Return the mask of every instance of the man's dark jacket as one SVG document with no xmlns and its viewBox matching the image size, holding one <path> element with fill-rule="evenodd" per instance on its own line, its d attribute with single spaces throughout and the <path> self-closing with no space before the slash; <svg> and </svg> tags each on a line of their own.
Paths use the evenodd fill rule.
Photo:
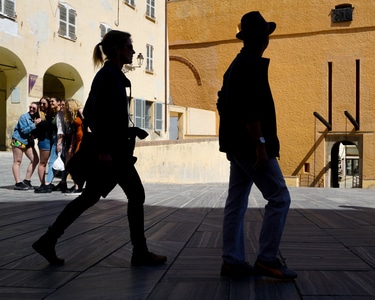
<svg viewBox="0 0 375 300">
<path fill-rule="evenodd" d="M 251 137 L 247 129 L 246 124 L 255 121 L 259 121 L 261 125 L 262 135 L 266 141 L 266 149 L 269 157 L 279 157 L 279 141 L 277 135 L 276 115 L 274 103 L 268 80 L 268 73 L 269 59 L 251 55 L 248 53 L 246 48 L 243 48 L 233 61 L 224 75 L 223 85 L 221 89 L 218 93 L 218 99 L 217 106 L 220 116 L 219 139 L 220 151 L 235 155 L 244 159 L 256 160 L 256 142 Z"/>
</svg>

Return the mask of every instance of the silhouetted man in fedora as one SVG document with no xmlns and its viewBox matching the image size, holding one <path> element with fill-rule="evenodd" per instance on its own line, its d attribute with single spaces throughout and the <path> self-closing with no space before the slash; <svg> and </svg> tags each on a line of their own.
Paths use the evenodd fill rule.
<svg viewBox="0 0 375 300">
<path fill-rule="evenodd" d="M 224 211 L 223 234 L 223 261 L 221 271 L 221 276 L 238 276 L 261 275 L 284 279 L 293 279 L 297 277 L 296 273 L 285 266 L 277 257 L 280 243 L 290 204 L 290 196 L 276 158 L 279 154 L 279 141 L 277 135 L 277 131 L 275 107 L 268 80 L 268 73 L 269 59 L 262 56 L 269 43 L 269 35 L 273 33 L 276 27 L 275 22 L 266 22 L 259 12 L 253 11 L 244 15 L 241 20 L 240 30 L 236 37 L 243 41 L 244 46 L 233 61 L 224 75 L 223 86 L 219 92 L 217 106 L 220 117 L 219 139 L 220 151 L 225 152 L 230 163 L 230 174 L 228 194 Z M 248 206 L 249 195 L 253 183 L 258 187 L 267 203 L 259 239 L 259 252 L 253 268 L 245 259 L 244 217 Z"/>
</svg>

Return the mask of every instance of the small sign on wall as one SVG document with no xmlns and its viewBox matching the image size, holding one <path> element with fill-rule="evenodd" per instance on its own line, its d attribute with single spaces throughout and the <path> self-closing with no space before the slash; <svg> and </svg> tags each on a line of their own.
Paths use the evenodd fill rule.
<svg viewBox="0 0 375 300">
<path fill-rule="evenodd" d="M 15 103 L 20 103 L 20 88 L 18 87 L 14 87 L 12 88 L 11 89 L 11 103 L 17 104 Z"/>
<path fill-rule="evenodd" d="M 29 96 L 32 97 L 39 98 L 43 96 L 43 78 L 39 78 L 38 75 L 33 74 L 29 74 L 29 89 L 28 87 Z"/>
</svg>

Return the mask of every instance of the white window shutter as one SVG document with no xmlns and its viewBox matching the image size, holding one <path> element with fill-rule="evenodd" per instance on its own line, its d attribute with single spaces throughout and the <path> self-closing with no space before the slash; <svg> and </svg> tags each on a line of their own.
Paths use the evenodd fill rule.
<svg viewBox="0 0 375 300">
<path fill-rule="evenodd" d="M 75 10 L 71 9 L 69 9 L 69 23 L 68 21 L 69 27 L 69 37 L 74 40 L 76 40 L 77 39 L 76 34 L 76 16 L 77 14 Z"/>
<path fill-rule="evenodd" d="M 58 33 L 63 36 L 66 36 L 67 34 L 67 8 L 64 6 L 63 5 L 59 5 L 59 29 Z"/>
<path fill-rule="evenodd" d="M 16 14 L 15 9 L 15 0 L 4 0 L 4 14 L 8 16 L 8 17 L 15 18 Z"/>
<path fill-rule="evenodd" d="M 144 114 L 145 108 L 145 101 L 141 99 L 137 99 L 137 97 L 134 101 L 134 123 L 136 127 L 144 128 L 145 122 L 145 118 Z"/>
<path fill-rule="evenodd" d="M 163 104 L 159 102 L 156 102 L 155 105 L 155 118 L 154 123 L 155 121 L 154 127 L 156 131 L 162 131 L 163 127 Z"/>
</svg>

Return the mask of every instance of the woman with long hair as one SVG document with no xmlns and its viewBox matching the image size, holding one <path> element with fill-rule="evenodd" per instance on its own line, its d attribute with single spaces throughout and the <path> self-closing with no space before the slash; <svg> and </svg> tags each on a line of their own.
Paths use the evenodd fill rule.
<svg viewBox="0 0 375 300">
<path fill-rule="evenodd" d="M 102 67 L 97 73 L 93 81 L 89 95 L 83 111 L 85 128 L 90 128 L 91 132 L 85 130 L 80 149 L 72 158 L 80 152 L 84 153 L 82 157 L 87 159 L 86 165 L 82 168 L 86 173 L 86 185 L 81 195 L 67 205 L 47 231 L 40 239 L 33 244 L 33 248 L 51 264 L 58 265 L 64 264 L 64 260 L 56 255 L 55 247 L 57 240 L 72 223 L 86 210 L 97 203 L 101 197 L 105 197 L 118 183 L 123 190 L 128 200 L 127 207 L 127 212 L 130 234 L 130 239 L 133 246 L 131 261 L 132 266 L 165 264 L 167 256 L 158 255 L 149 251 L 144 233 L 144 210 L 145 192 L 140 178 L 134 164 L 133 150 L 134 140 L 131 136 L 131 130 L 129 126 L 129 100 L 126 93 L 126 87 L 130 87 L 131 83 L 122 71 L 123 65 L 132 63 L 134 51 L 130 34 L 122 31 L 112 30 L 105 35 L 100 43 L 95 46 L 93 56 L 94 65 Z"/>
<path fill-rule="evenodd" d="M 49 142 L 49 151 L 45 150 L 46 146 L 44 149 L 40 149 L 41 153 L 43 152 L 43 165 L 41 168 L 42 158 L 40 163 L 38 172 L 41 182 L 41 186 L 34 189 L 34 193 L 48 193 L 52 192 L 53 184 L 52 186 L 52 181 L 54 177 L 54 171 L 52 167 L 55 160 L 56 160 L 58 153 L 62 151 L 62 143 L 61 143 L 63 135 L 62 126 L 62 117 L 60 113 L 60 108 L 61 100 L 53 97 L 49 99 L 49 105 L 47 113 L 45 114 L 46 118 L 46 131 L 45 135 Z M 47 168 L 47 178 L 45 178 L 45 172 Z M 45 160 L 47 157 L 47 163 Z"/>
<path fill-rule="evenodd" d="M 82 141 L 84 131 L 83 122 L 84 117 L 83 116 L 83 111 L 82 104 L 78 101 L 74 99 L 67 99 L 65 105 L 66 107 L 64 115 L 64 122 L 71 125 L 72 131 L 71 139 L 67 148 L 66 159 L 66 165 L 69 160 L 73 155 L 75 153 L 80 149 L 80 145 Z M 72 195 L 70 196 L 78 195 L 82 192 L 84 183 L 77 184 L 75 181 L 73 186 L 65 191 L 65 195 Z"/>
<path fill-rule="evenodd" d="M 34 132 L 35 137 L 38 139 L 38 145 L 40 161 L 38 167 L 38 175 L 40 180 L 41 186 L 45 184 L 45 178 L 46 168 L 50 154 L 52 141 L 50 134 L 50 124 L 52 117 L 52 111 L 50 105 L 50 97 L 43 96 L 39 101 L 39 105 L 38 114 L 41 121 L 38 123 Z"/>
</svg>

